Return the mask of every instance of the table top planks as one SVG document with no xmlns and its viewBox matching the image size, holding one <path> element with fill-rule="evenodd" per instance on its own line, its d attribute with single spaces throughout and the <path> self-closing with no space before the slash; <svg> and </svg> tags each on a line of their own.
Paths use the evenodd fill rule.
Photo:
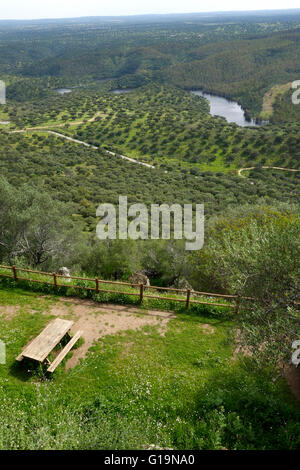
<svg viewBox="0 0 300 470">
<path fill-rule="evenodd" d="M 74 322 L 68 320 L 64 320 L 57 318 L 47 325 L 43 331 L 30 343 L 25 347 L 21 354 L 21 356 L 41 362 L 45 360 L 50 353 L 68 332 L 72 326 Z"/>
</svg>

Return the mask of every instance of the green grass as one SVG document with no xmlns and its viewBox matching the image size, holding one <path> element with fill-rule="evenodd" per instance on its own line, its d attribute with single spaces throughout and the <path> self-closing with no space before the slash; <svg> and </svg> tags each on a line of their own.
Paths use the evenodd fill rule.
<svg viewBox="0 0 300 470">
<path fill-rule="evenodd" d="M 0 365 L 0 449 L 126 449 L 147 448 L 151 445 L 176 449 L 233 449 L 296 448 L 300 446 L 299 410 L 281 379 L 274 383 L 270 370 L 257 371 L 251 361 L 236 361 L 233 356 L 234 322 L 220 314 L 183 312 L 169 322 L 167 333 L 163 337 L 155 327 L 145 327 L 139 331 L 128 331 L 103 338 L 93 346 L 86 358 L 74 368 L 66 372 L 62 363 L 50 379 L 31 364 L 16 364 L 15 357 L 27 341 L 38 333 L 50 320 L 49 308 L 57 301 L 57 297 L 50 295 L 42 297 L 37 293 L 3 287 L 0 291 L 0 306 L 19 305 L 19 310 L 8 318 L 0 316 L 1 339 L 7 344 L 7 365 Z M 214 334 L 206 334 L 202 327 L 207 322 L 214 328 Z"/>
<path fill-rule="evenodd" d="M 274 112 L 274 110 L 273 106 L 276 100 L 281 95 L 285 94 L 288 90 L 291 90 L 291 85 L 293 84 L 289 82 L 289 83 L 279 85 L 275 85 L 269 90 L 265 93 L 263 100 L 262 110 L 260 114 L 260 118 L 266 120 L 271 118 Z"/>
</svg>

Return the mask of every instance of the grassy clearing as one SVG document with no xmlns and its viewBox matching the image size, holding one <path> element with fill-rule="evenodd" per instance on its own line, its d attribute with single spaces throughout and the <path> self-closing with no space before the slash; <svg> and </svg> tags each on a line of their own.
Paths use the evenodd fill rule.
<svg viewBox="0 0 300 470">
<path fill-rule="evenodd" d="M 280 95 L 282 95 L 286 92 L 291 89 L 291 82 L 288 83 L 280 85 L 277 85 L 273 86 L 270 90 L 265 93 L 263 100 L 262 110 L 260 114 L 260 118 L 266 120 L 270 119 L 270 118 L 273 114 L 274 111 L 273 106 L 277 97 Z"/>
<path fill-rule="evenodd" d="M 125 449 L 148 448 L 150 444 L 177 449 L 207 449 L 296 448 L 300 446 L 299 410 L 281 380 L 274 382 L 270 371 L 257 372 L 251 360 L 243 361 L 235 359 L 233 353 L 234 322 L 220 313 L 215 314 L 204 309 L 201 313 L 183 312 L 169 322 L 167 333 L 163 337 L 157 328 L 148 326 L 138 331 L 127 331 L 103 338 L 92 347 L 86 358 L 73 369 L 65 371 L 62 364 L 50 379 L 31 364 L 16 364 L 15 357 L 30 338 L 38 333 L 51 319 L 49 310 L 58 297 L 2 287 L 0 293 L 1 314 L 0 319 L 1 338 L 7 344 L 7 365 L 0 365 L 0 449 Z M 212 329 L 209 334 L 203 326 L 209 323 Z M 14 315 L 8 314 L 10 306 L 14 306 Z"/>
</svg>

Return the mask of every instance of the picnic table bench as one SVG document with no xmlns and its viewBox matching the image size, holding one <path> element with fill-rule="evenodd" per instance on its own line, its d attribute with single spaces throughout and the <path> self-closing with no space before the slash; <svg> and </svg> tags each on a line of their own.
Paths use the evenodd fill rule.
<svg viewBox="0 0 300 470">
<path fill-rule="evenodd" d="M 26 345 L 22 352 L 16 359 L 17 361 L 21 361 L 25 358 L 31 359 L 42 363 L 46 361 L 49 365 L 47 372 L 53 372 L 78 340 L 83 332 L 78 331 L 70 340 L 67 344 L 57 356 L 51 364 L 48 358 L 49 355 L 66 334 L 69 334 L 71 328 L 74 323 L 73 321 L 56 318 L 56 319 L 49 323 L 39 335 Z"/>
</svg>

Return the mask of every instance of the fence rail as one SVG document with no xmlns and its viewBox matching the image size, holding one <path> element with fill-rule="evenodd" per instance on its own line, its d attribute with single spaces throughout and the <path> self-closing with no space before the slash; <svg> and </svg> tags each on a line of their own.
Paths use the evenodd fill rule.
<svg viewBox="0 0 300 470">
<path fill-rule="evenodd" d="M 114 281 L 109 281 L 96 278 L 91 278 L 75 276 L 67 276 L 54 273 L 45 272 L 10 266 L 0 265 L 0 269 L 10 270 L 11 274 L 0 273 L 0 277 L 10 278 L 16 281 L 26 281 L 50 285 L 56 288 L 63 287 L 69 287 L 78 289 L 107 293 L 138 296 L 141 303 L 147 298 L 152 299 L 165 300 L 179 302 L 185 302 L 187 308 L 192 304 L 198 304 L 225 307 L 233 309 L 238 313 L 241 299 L 251 300 L 255 299 L 251 297 L 242 297 L 238 295 L 232 295 L 212 293 L 203 292 L 186 289 L 181 289 L 157 286 L 145 286 L 142 284 L 138 284 L 126 282 Z M 101 284 L 106 284 L 123 286 L 127 286 L 131 288 L 136 288 L 139 292 L 129 292 L 100 288 Z M 173 292 L 177 294 L 185 294 L 184 298 L 167 297 L 147 294 L 151 289 L 159 292 Z M 223 299 L 227 299 L 235 303 L 220 303 L 194 299 L 190 298 L 193 296 L 213 297 Z M 88 286 L 69 284 L 64 284 L 59 282 L 60 279 L 76 280 L 80 280 L 94 283 L 94 286 Z M 29 277 L 22 277 L 19 273 L 26 273 L 49 277 L 51 281 L 36 279 Z"/>
</svg>

